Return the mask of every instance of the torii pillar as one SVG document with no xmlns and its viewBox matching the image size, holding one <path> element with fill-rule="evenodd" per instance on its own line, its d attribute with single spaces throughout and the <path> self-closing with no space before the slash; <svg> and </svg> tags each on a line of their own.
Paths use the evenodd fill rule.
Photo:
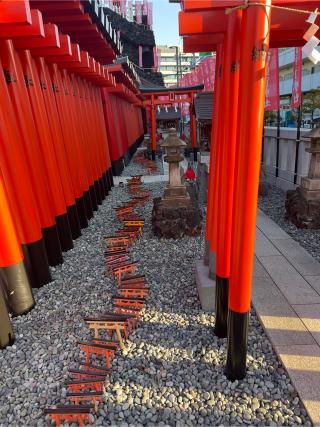
<svg viewBox="0 0 320 427">
<path fill-rule="evenodd" d="M 269 42 L 271 11 L 271 0 L 258 0 L 259 5 L 249 5 L 244 9 L 241 27 L 241 52 L 239 86 L 238 118 L 237 135 L 237 146 L 235 162 L 234 209 L 231 244 L 232 249 L 229 288 L 228 335 L 228 344 L 226 370 L 226 374 L 229 380 L 242 379 L 246 372 L 246 365 L 248 330 L 248 326 L 251 297 L 256 221 L 262 141 L 266 76 L 266 67 Z"/>
</svg>

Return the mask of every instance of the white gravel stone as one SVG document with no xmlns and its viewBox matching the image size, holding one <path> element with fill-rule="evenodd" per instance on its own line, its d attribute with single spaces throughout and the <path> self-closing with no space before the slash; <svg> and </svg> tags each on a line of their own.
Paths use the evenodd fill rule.
<svg viewBox="0 0 320 427">
<path fill-rule="evenodd" d="M 203 236 L 173 240 L 156 239 L 152 236 L 151 227 L 152 203 L 138 209 L 146 220 L 143 237 L 130 249 L 132 259 L 139 260 L 139 271 L 146 274 L 148 284 L 151 289 L 139 326 L 127 340 L 125 353 L 119 353 L 112 366 L 113 375 L 106 383 L 106 402 L 100 405 L 93 425 L 134 426 L 189 426 L 208 425 L 311 425 L 298 397 L 259 322 L 255 313 L 251 312 L 248 346 L 248 375 L 243 381 L 229 382 L 224 374 L 226 351 L 226 340 L 216 338 L 213 332 L 214 314 L 202 313 L 194 280 L 194 261 L 203 256 Z M 48 426 L 42 410 L 49 405 L 66 403 L 65 382 L 68 378 L 68 368 L 77 366 L 75 362 L 82 357 L 75 342 L 90 338 L 91 334 L 82 321 L 84 316 L 102 313 L 111 309 L 111 297 L 116 291 L 116 285 L 105 273 L 104 236 L 113 233 L 118 226 L 113 208 L 129 198 L 125 187 L 113 189 L 80 238 L 76 240 L 74 249 L 64 254 L 65 264 L 52 269 L 54 281 L 35 292 L 36 306 L 28 315 L 12 319 L 17 337 L 14 345 L 0 352 L 0 426 Z M 162 194 L 164 184 L 150 184 L 145 186 L 151 190 L 154 197 Z M 130 175 L 127 168 L 123 175 Z"/>
</svg>

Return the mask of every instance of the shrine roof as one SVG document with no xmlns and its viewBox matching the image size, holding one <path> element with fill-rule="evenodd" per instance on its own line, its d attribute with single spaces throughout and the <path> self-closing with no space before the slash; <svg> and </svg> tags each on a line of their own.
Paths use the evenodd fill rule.
<svg viewBox="0 0 320 427">
<path fill-rule="evenodd" d="M 213 93 L 212 91 L 208 92 L 201 92 L 197 94 L 196 95 L 194 99 L 194 106 L 196 118 L 199 121 L 211 121 L 212 119 L 213 103 Z"/>
<path fill-rule="evenodd" d="M 181 113 L 180 109 L 177 109 L 177 110 L 173 107 L 167 107 L 167 109 L 163 108 L 160 107 L 160 111 L 157 110 L 156 115 L 156 119 L 159 120 L 177 120 L 181 119 Z"/>
</svg>

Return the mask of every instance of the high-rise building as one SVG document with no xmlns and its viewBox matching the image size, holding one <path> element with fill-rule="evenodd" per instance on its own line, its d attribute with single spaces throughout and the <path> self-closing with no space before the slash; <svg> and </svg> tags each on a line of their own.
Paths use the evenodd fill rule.
<svg viewBox="0 0 320 427">
<path fill-rule="evenodd" d="M 195 66 L 200 57 L 200 53 L 183 53 L 180 46 L 157 45 L 158 65 L 158 70 L 162 73 L 165 85 L 166 87 L 176 85 L 181 77 L 185 74 L 190 71 L 191 68 Z"/>
</svg>

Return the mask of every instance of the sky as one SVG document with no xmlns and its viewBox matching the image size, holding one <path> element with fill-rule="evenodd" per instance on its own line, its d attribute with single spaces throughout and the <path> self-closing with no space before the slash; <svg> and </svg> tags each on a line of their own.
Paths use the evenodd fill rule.
<svg viewBox="0 0 320 427">
<path fill-rule="evenodd" d="M 180 4 L 171 3 L 167 0 L 153 0 L 153 28 L 157 45 L 178 45 L 180 39 L 178 29 L 178 13 L 181 9 L 180 8 Z"/>
</svg>

